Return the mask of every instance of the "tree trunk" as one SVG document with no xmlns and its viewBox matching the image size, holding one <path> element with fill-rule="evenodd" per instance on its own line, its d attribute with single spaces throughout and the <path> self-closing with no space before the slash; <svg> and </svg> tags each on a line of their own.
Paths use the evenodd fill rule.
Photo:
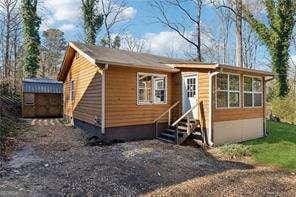
<svg viewBox="0 0 296 197">
<path fill-rule="evenodd" d="M 195 3 L 197 3 L 197 21 L 196 19 L 197 23 L 197 61 L 201 62 L 202 61 L 201 50 L 201 15 L 202 3 L 203 2 L 199 1 Z"/>
<path fill-rule="evenodd" d="M 236 0 L 236 66 L 241 67 L 243 67 L 243 59 L 242 52 L 243 54 L 242 41 L 242 0 Z"/>
<path fill-rule="evenodd" d="M 274 73 L 277 73 L 277 76 L 276 76 L 278 84 L 278 90 L 277 94 L 282 97 L 286 96 L 288 92 L 288 85 L 287 76 L 288 72 L 289 56 L 289 47 L 285 46 L 282 44 L 280 43 L 285 43 L 289 41 L 284 42 L 278 41 L 280 42 L 273 47 L 275 48 L 271 51 L 274 51 L 274 53 L 271 53 L 272 57 L 272 62 L 273 66 L 272 66 Z"/>
<path fill-rule="evenodd" d="M 202 59 L 201 54 L 201 35 L 200 22 L 197 26 L 197 61 L 201 62 Z"/>
<path fill-rule="evenodd" d="M 5 22 L 6 24 L 6 29 L 5 42 L 5 46 L 4 63 L 4 77 L 7 78 L 9 77 L 10 67 L 10 49 L 10 19 L 11 21 L 9 6 L 6 9 L 6 17 L 7 17 Z"/>
</svg>

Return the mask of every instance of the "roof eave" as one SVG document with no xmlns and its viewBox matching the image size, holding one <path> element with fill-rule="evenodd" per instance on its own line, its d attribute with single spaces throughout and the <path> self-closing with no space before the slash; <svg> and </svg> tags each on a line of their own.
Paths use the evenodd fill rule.
<svg viewBox="0 0 296 197">
<path fill-rule="evenodd" d="M 126 64 L 118 62 L 104 61 L 100 60 L 96 60 L 95 63 L 97 65 L 108 64 L 109 66 L 112 65 L 117 66 L 115 65 L 121 66 L 137 68 L 157 70 L 166 72 L 170 72 L 175 73 L 181 71 L 178 69 L 173 67 L 171 68 L 167 67 L 169 68 L 162 67 L 143 65 L 135 64 L 129 63 L 131 64 Z"/>
<path fill-rule="evenodd" d="M 266 71 L 253 69 L 237 67 L 223 64 L 216 64 L 218 65 L 217 68 L 218 69 L 223 69 L 221 70 L 226 69 L 240 71 L 245 72 L 252 73 L 265 76 L 274 76 L 274 74 L 270 72 Z"/>
</svg>

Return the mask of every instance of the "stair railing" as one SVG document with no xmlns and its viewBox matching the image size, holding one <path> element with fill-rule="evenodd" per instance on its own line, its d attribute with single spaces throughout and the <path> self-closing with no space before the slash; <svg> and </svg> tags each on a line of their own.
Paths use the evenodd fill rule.
<svg viewBox="0 0 296 197">
<path fill-rule="evenodd" d="M 157 118 L 154 120 L 155 128 L 155 136 L 158 136 L 158 121 L 164 116 L 168 113 L 168 126 L 172 125 L 171 124 L 172 113 L 171 113 L 173 108 L 174 108 L 181 102 L 179 101 L 178 101 L 175 103 L 167 110 L 163 113 Z"/>
<path fill-rule="evenodd" d="M 198 106 L 198 103 L 196 104 L 190 109 L 186 112 L 178 119 L 171 125 L 174 126 L 175 126 L 183 119 L 191 112 Z"/>
<path fill-rule="evenodd" d="M 196 103 L 193 107 L 186 112 L 178 119 L 170 126 L 176 126 L 180 121 L 186 117 L 187 119 L 187 133 L 190 134 L 190 130 L 192 129 L 188 128 L 191 126 L 189 126 L 190 124 L 190 120 L 188 115 L 198 106 L 199 106 L 199 103 Z M 178 143 L 178 129 L 176 129 L 176 140 L 177 142 L 175 143 Z"/>
</svg>

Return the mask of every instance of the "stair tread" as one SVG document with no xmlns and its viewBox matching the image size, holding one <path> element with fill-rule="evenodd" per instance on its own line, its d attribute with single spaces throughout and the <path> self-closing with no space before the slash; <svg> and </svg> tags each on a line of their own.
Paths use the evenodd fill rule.
<svg viewBox="0 0 296 197">
<path fill-rule="evenodd" d="M 176 128 L 183 130 L 187 130 L 187 126 L 179 126 Z"/>
<path fill-rule="evenodd" d="M 164 133 L 165 132 L 161 133 L 161 135 L 166 136 L 171 138 L 175 138 L 176 136 L 174 134 Z"/>
<path fill-rule="evenodd" d="M 166 132 L 175 133 L 176 131 L 176 129 L 166 129 L 161 132 Z M 187 133 L 187 131 L 183 131 L 179 130 L 178 133 Z"/>
<path fill-rule="evenodd" d="M 202 135 L 202 133 L 200 132 L 194 132 L 191 134 L 198 135 Z"/>
<path fill-rule="evenodd" d="M 170 143 L 175 143 L 175 141 L 166 139 L 165 138 L 157 137 L 155 138 L 158 139 L 162 141 L 164 141 Z"/>
<path fill-rule="evenodd" d="M 159 134 L 168 134 L 174 136 L 175 136 L 176 131 L 171 129 L 167 129 L 163 131 Z M 187 133 L 185 132 L 180 132 L 179 130 L 178 135 L 182 137 L 185 136 L 183 135 Z"/>
<path fill-rule="evenodd" d="M 194 123 L 198 120 L 190 119 L 189 122 Z M 185 121 L 187 124 L 187 119 L 183 119 L 179 121 L 182 122 L 184 123 Z"/>
</svg>

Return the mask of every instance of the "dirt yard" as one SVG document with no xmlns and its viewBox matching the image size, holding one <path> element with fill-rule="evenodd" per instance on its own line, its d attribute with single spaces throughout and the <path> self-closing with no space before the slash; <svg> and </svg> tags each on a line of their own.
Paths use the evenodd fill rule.
<svg viewBox="0 0 296 197">
<path fill-rule="evenodd" d="M 9 161 L 2 163 L 0 171 L 0 196 L 14 195 L 12 196 L 62 196 L 66 194 L 70 196 L 76 195 L 80 196 L 133 196 L 137 195 L 158 196 L 179 196 L 183 195 L 190 196 L 206 196 L 210 195 L 219 196 L 223 195 L 227 196 L 250 195 L 260 196 L 264 195 L 277 196 L 295 196 L 296 190 L 296 178 L 295 174 L 267 167 L 255 166 L 237 161 L 230 161 L 219 159 L 209 153 L 205 153 L 202 149 L 189 146 L 178 146 L 165 143 L 155 140 L 123 143 L 110 146 L 86 146 L 80 130 L 64 125 L 60 119 L 30 121 L 29 131 L 22 135 L 19 140 L 21 142 L 18 149 L 12 154 Z"/>
</svg>

